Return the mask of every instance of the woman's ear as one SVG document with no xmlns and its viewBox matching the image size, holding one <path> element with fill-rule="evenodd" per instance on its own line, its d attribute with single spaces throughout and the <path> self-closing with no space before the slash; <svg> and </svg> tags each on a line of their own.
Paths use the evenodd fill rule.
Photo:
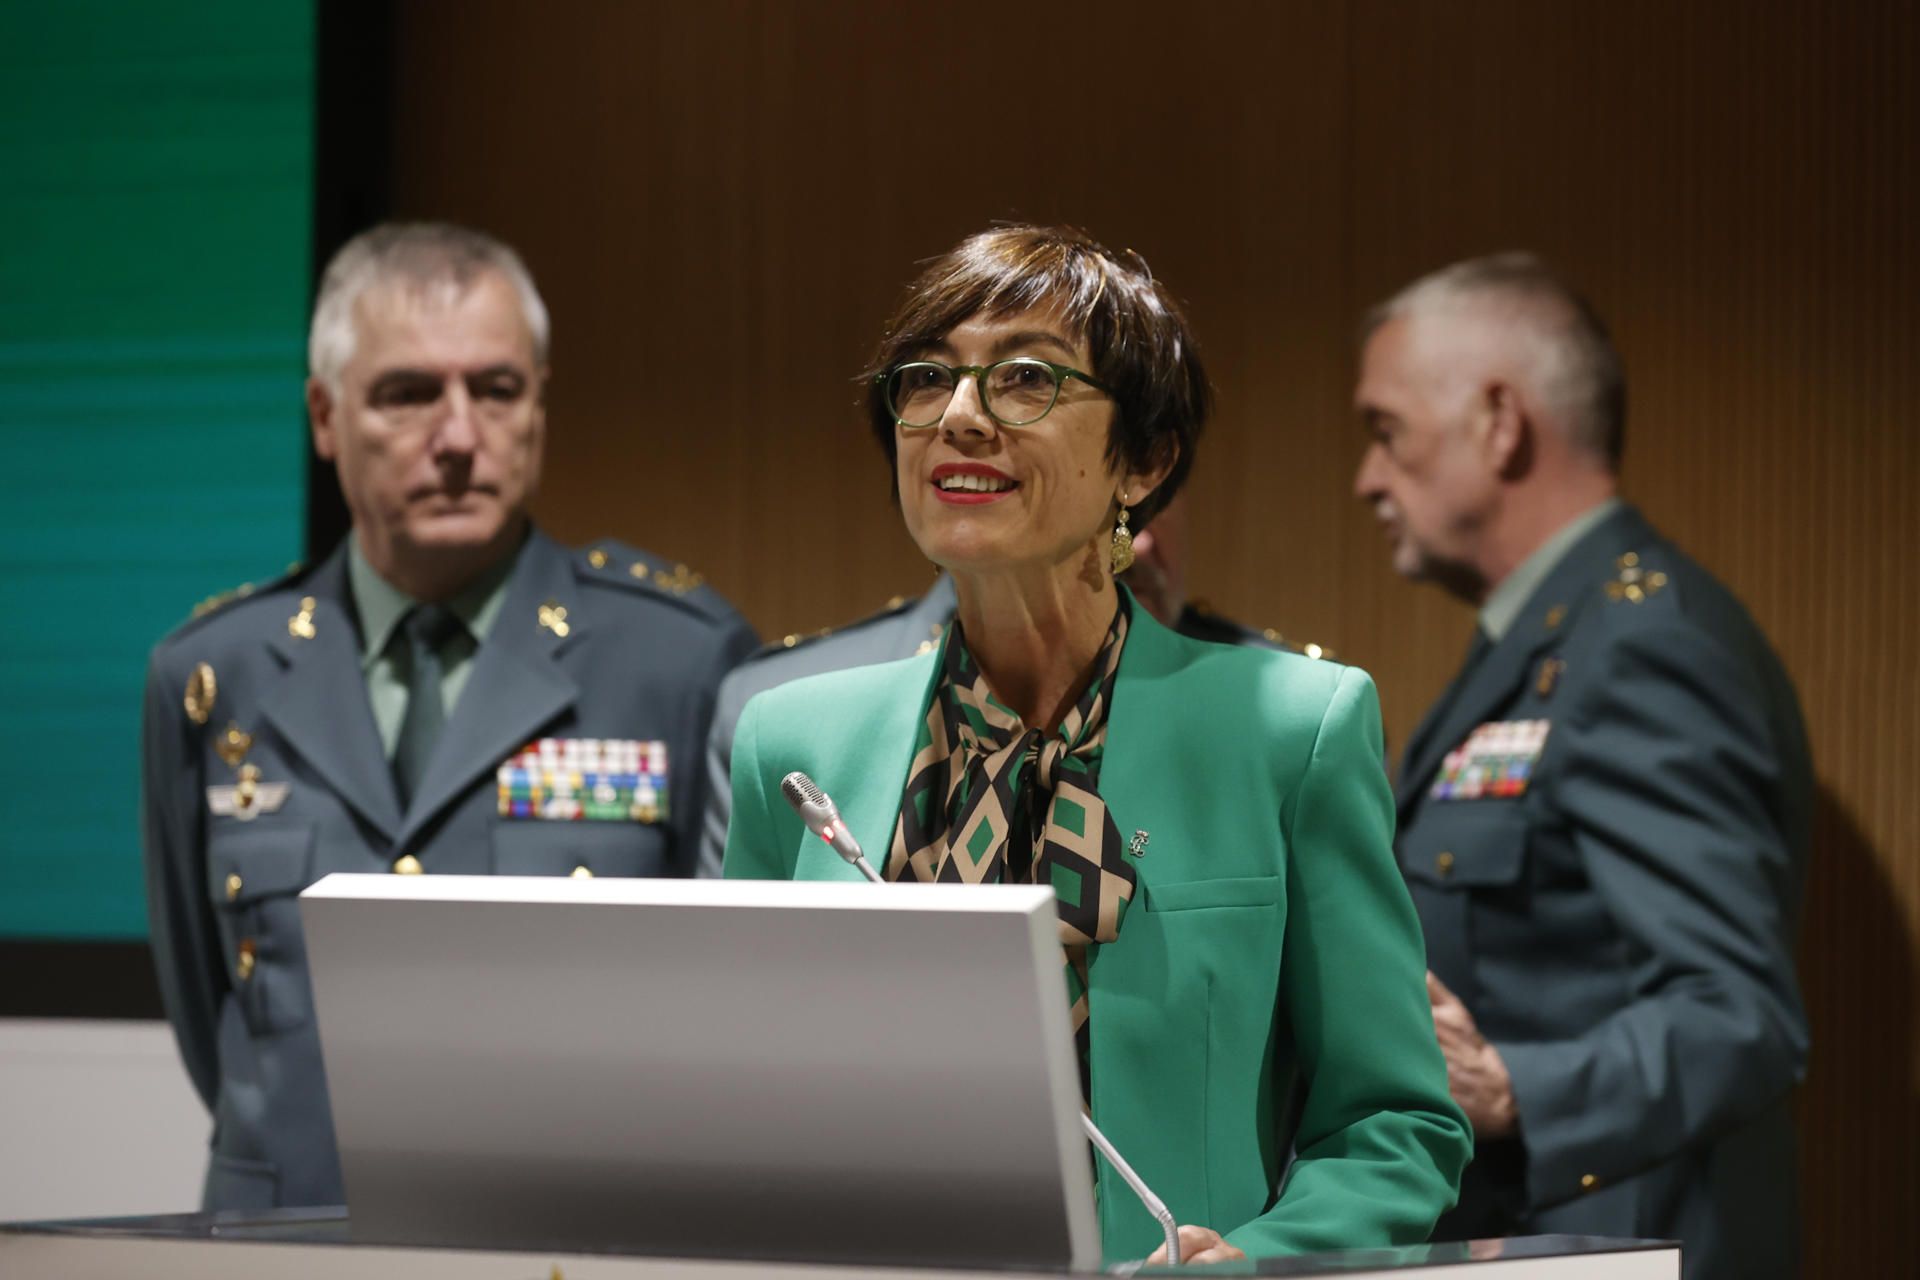
<svg viewBox="0 0 1920 1280">
<path fill-rule="evenodd" d="M 1170 441 L 1164 452 L 1164 457 L 1146 469 L 1126 472 L 1120 478 L 1122 491 L 1127 495 L 1127 503 L 1129 507 L 1137 506 L 1161 486 L 1172 472 L 1179 458 L 1178 442 Z"/>
</svg>

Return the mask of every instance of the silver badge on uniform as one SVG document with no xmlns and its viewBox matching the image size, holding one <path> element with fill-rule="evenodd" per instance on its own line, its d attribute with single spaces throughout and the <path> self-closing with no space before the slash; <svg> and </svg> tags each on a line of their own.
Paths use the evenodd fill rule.
<svg viewBox="0 0 1920 1280">
<path fill-rule="evenodd" d="M 288 783 L 269 783 L 260 781 L 260 771 L 256 766 L 250 764 L 240 767 L 238 783 L 231 785 L 216 785 L 205 788 L 209 811 L 216 816 L 234 818 L 241 821 L 250 821 L 264 813 L 273 813 L 284 805 L 290 789 Z"/>
</svg>

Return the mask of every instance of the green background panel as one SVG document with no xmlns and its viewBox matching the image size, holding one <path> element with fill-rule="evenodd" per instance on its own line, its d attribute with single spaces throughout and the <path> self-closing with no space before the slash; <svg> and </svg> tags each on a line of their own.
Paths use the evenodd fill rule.
<svg viewBox="0 0 1920 1280">
<path fill-rule="evenodd" d="M 305 517 L 305 446 L 301 400 L 313 193 L 315 16 L 312 2 L 64 2 L 0 5 L 0 533 L 0 778 L 8 801 L 0 832 L 0 937 L 131 939 L 145 936 L 138 814 L 140 706 L 147 652 L 201 598 L 246 580 L 276 576 L 300 553 Z"/>
</svg>

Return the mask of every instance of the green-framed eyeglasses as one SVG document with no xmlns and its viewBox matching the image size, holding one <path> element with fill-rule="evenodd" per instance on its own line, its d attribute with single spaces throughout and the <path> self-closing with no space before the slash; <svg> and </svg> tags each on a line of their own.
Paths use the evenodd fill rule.
<svg viewBox="0 0 1920 1280">
<path fill-rule="evenodd" d="M 1000 425 L 1014 427 L 1030 425 L 1045 417 L 1057 403 L 1063 381 L 1073 377 L 1108 395 L 1108 388 L 1084 371 L 1033 357 L 1014 357 L 983 366 L 951 366 L 935 361 L 915 361 L 901 364 L 875 377 L 885 393 L 887 406 L 900 427 L 919 429 L 935 427 L 941 420 L 962 377 L 976 376 L 983 409 Z"/>
</svg>

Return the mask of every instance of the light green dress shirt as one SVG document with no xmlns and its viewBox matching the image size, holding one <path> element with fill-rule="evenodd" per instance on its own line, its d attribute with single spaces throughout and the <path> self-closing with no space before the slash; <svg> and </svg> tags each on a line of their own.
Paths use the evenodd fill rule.
<svg viewBox="0 0 1920 1280">
<path fill-rule="evenodd" d="M 364 557 L 356 534 L 348 539 L 348 580 L 360 622 L 362 649 L 361 664 L 384 754 L 391 760 L 405 715 L 408 693 L 405 644 L 396 640 L 396 632 L 405 614 L 418 603 L 380 576 Z M 516 557 L 510 554 L 495 568 L 445 603 L 465 624 L 466 634 L 449 641 L 441 655 L 443 673 L 441 689 L 444 709 L 449 719 L 470 674 L 479 645 L 483 643 L 500 611 Z"/>
<path fill-rule="evenodd" d="M 1577 542 L 1621 506 L 1621 499 L 1609 498 L 1568 521 L 1493 589 L 1479 613 L 1479 626 L 1491 642 L 1498 643 L 1512 626 L 1530 597 Z"/>
</svg>

